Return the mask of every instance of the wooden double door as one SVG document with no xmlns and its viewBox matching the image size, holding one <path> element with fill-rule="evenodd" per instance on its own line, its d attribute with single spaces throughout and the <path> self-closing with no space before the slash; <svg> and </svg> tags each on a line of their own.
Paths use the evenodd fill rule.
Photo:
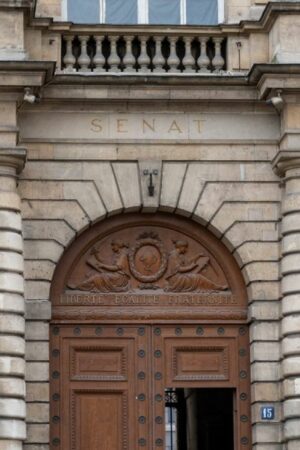
<svg viewBox="0 0 300 450">
<path fill-rule="evenodd" d="M 191 390 L 212 389 L 228 390 L 232 396 L 233 449 L 250 449 L 249 375 L 248 334 L 247 327 L 242 325 L 214 325 L 184 324 L 156 325 L 142 324 L 135 325 L 117 324 L 75 324 L 66 325 L 52 324 L 51 336 L 51 448 L 67 450 L 123 450 L 154 449 L 158 448 L 169 449 L 166 418 L 166 388 L 171 392 L 191 392 Z M 184 447 L 189 450 L 197 447 L 192 445 Z M 174 450 L 182 450 L 173 443 Z M 197 424 L 194 419 L 194 426 L 201 427 L 201 423 Z M 187 421 L 187 415 L 182 420 Z"/>
</svg>

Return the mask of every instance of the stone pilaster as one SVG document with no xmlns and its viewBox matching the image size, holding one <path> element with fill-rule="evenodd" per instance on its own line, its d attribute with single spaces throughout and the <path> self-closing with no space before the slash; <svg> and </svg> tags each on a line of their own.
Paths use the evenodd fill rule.
<svg viewBox="0 0 300 450">
<path fill-rule="evenodd" d="M 22 170 L 25 160 L 25 150 L 16 148 L 12 149 L 0 149 L 0 412 L 0 450 L 21 450 L 23 441 L 26 437 L 25 417 L 26 413 L 25 406 L 25 385 L 24 374 L 25 370 L 24 311 L 23 253 L 22 227 L 20 209 L 20 198 L 16 191 L 17 181 L 17 174 Z"/>
<path fill-rule="evenodd" d="M 284 440 L 286 444 L 286 450 L 298 450 L 300 446 L 300 160 L 295 154 L 285 154 L 279 157 L 276 163 L 277 173 L 284 179 L 284 188 L 282 202 L 282 260 L 281 269 L 282 277 L 281 281 L 282 299 L 282 364 Z"/>
</svg>

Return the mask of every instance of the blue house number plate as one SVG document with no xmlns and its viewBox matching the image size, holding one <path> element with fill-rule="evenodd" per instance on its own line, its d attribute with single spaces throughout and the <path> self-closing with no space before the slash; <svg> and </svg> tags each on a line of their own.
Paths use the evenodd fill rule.
<svg viewBox="0 0 300 450">
<path fill-rule="evenodd" d="M 261 407 L 261 419 L 264 420 L 274 420 L 275 416 L 275 408 L 272 406 L 264 406 L 266 407 Z"/>
</svg>

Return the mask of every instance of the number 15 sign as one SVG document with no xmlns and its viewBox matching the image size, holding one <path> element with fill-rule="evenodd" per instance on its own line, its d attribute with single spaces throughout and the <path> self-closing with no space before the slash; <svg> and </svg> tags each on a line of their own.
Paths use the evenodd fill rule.
<svg viewBox="0 0 300 450">
<path fill-rule="evenodd" d="M 264 420 L 274 420 L 275 416 L 275 408 L 272 406 L 264 406 L 266 407 L 261 407 L 261 419 Z"/>
</svg>

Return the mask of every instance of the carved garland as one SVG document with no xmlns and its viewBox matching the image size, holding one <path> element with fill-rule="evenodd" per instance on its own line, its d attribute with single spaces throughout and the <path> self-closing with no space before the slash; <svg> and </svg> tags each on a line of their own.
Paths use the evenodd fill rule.
<svg viewBox="0 0 300 450">
<path fill-rule="evenodd" d="M 162 277 L 165 272 L 167 268 L 168 260 L 167 254 L 162 243 L 158 239 L 154 239 L 150 237 L 146 237 L 139 240 L 133 248 L 129 252 L 129 259 L 130 269 L 135 278 L 140 281 L 146 283 L 150 283 L 156 281 Z M 159 270 L 153 274 L 149 275 L 145 275 L 139 272 L 136 268 L 135 261 L 135 257 L 139 249 L 147 245 L 152 246 L 156 248 L 160 254 L 161 258 L 161 262 Z"/>
</svg>

